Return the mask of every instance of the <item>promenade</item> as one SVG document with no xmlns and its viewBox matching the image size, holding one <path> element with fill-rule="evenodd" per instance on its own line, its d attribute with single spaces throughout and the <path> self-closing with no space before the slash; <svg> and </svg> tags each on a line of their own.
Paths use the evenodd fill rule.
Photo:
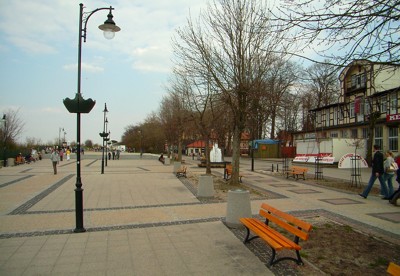
<svg viewBox="0 0 400 276">
<path fill-rule="evenodd" d="M 72 233 L 75 226 L 75 196 L 76 166 L 75 159 L 60 162 L 57 175 L 53 175 L 51 161 L 46 159 L 34 163 L 0 169 L 0 275 L 235 275 L 274 275 L 265 264 L 238 239 L 223 223 L 226 212 L 226 202 L 200 201 L 194 191 L 172 173 L 173 165 L 166 166 L 157 161 L 157 156 L 145 155 L 140 159 L 138 155 L 123 153 L 120 160 L 109 160 L 104 174 L 101 174 L 101 155 L 97 153 L 86 153 L 82 158 L 81 164 L 84 201 L 84 226 L 87 231 L 83 233 Z M 321 187 L 273 175 L 267 171 L 269 167 L 267 162 L 257 161 L 255 172 L 250 171 L 249 160 L 242 161 L 241 172 L 246 175 L 243 179 L 244 184 L 252 186 L 274 195 L 268 202 L 277 208 L 295 214 L 315 214 L 332 218 L 395 241 L 400 242 L 400 209 L 372 194 L 365 200 L 354 194 Z M 349 172 L 331 168 L 323 170 L 325 175 L 349 180 Z M 190 173 L 204 174 L 204 168 L 198 168 L 197 161 L 186 157 L 186 164 Z M 264 199 L 251 201 L 252 213 L 256 214 Z M 367 183 L 370 171 L 363 170 L 362 181 Z M 224 169 L 213 169 L 213 173 L 222 176 Z M 271 250 L 266 246 L 265 251 Z"/>
</svg>

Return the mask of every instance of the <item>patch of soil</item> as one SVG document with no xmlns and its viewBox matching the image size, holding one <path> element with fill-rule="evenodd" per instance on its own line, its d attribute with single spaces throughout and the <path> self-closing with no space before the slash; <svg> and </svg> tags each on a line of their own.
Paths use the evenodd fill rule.
<svg viewBox="0 0 400 276">
<path fill-rule="evenodd" d="M 400 241 L 396 244 L 390 243 L 381 238 L 379 239 L 370 234 L 363 233 L 361 229 L 356 229 L 348 225 L 340 223 L 331 219 L 315 215 L 304 219 L 312 224 L 313 228 L 308 241 L 300 243 L 303 249 L 300 251 L 305 265 L 300 266 L 291 261 L 283 261 L 269 268 L 276 275 L 319 275 L 325 273 L 331 275 L 386 275 L 386 270 L 389 262 L 394 262 L 400 265 Z M 228 191 L 234 189 L 246 189 L 250 191 L 250 198 L 255 199 L 269 196 L 260 191 L 253 189 L 241 184 L 234 185 L 230 185 L 219 176 L 214 176 L 215 197 L 219 200 L 226 201 Z M 358 193 L 362 191 L 363 187 L 356 187 L 347 181 L 332 179 L 314 180 L 310 178 L 304 181 L 312 185 L 319 185 L 329 188 L 343 190 L 354 193 Z M 261 239 L 257 239 L 245 245 L 251 250 L 264 262 L 267 264 L 271 256 L 271 250 Z M 246 231 L 243 229 L 230 229 L 242 241 Z M 188 174 L 188 178 L 197 188 L 198 175 L 194 174 Z M 379 194 L 379 189 L 374 187 L 371 191 L 371 194 Z M 277 253 L 293 256 L 294 252 L 287 252 L 283 251 Z"/>
<path fill-rule="evenodd" d="M 385 275 L 387 267 L 390 262 L 400 263 L 400 246 L 397 244 L 392 244 L 383 240 L 362 232 L 349 226 L 332 221 L 327 220 L 318 222 L 314 221 L 310 221 L 313 225 L 313 229 L 310 235 L 310 239 L 302 244 L 303 249 L 301 252 L 302 256 L 309 262 L 325 273 L 332 275 Z"/>
</svg>

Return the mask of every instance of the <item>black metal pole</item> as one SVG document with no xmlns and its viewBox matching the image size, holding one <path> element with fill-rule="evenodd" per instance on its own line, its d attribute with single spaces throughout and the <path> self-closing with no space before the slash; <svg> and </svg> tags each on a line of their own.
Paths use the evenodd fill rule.
<svg viewBox="0 0 400 276">
<path fill-rule="evenodd" d="M 105 102 L 105 107 L 103 113 L 104 111 L 103 126 L 103 131 L 102 136 L 103 140 L 102 149 L 102 157 L 101 170 L 101 174 L 104 174 L 104 156 L 105 148 L 104 150 L 105 140 L 105 136 L 104 136 L 106 132 L 105 133 L 106 117 L 107 107 Z"/>
<path fill-rule="evenodd" d="M 6 167 L 7 167 L 6 149 L 7 145 L 7 121 L 6 121 L 7 119 L 5 114 L 3 115 L 4 123 L 4 127 L 3 134 L 4 138 L 3 153 L 3 166 Z"/>
<path fill-rule="evenodd" d="M 108 132 L 107 138 L 108 139 L 104 138 L 106 148 L 105 149 L 105 165 L 107 168 L 108 150 L 108 140 L 109 134 Z M 108 121 L 106 118 L 105 133 L 107 133 L 107 129 Z"/>
<path fill-rule="evenodd" d="M 77 172 L 75 194 L 76 220 L 76 227 L 74 232 L 78 233 L 81 232 L 85 232 L 86 230 L 83 225 L 83 192 L 81 178 L 81 144 L 80 140 L 81 132 L 80 134 L 81 128 L 81 114 L 79 111 L 77 114 Z M 80 6 L 79 19 L 79 25 L 78 60 L 78 71 L 77 92 L 80 96 L 81 93 L 81 59 L 82 37 L 82 33 L 83 11 L 83 5 L 81 2 Z"/>
</svg>

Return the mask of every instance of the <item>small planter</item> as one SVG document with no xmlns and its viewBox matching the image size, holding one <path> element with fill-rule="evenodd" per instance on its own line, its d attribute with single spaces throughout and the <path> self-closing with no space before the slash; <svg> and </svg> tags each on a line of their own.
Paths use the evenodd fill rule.
<svg viewBox="0 0 400 276">
<path fill-rule="evenodd" d="M 250 195 L 249 191 L 245 190 L 238 189 L 236 190 L 232 190 L 228 191 L 227 208 L 226 223 L 228 227 L 233 228 L 239 228 L 243 227 L 239 219 L 243 217 L 252 217 L 251 207 L 250 200 Z"/>
<path fill-rule="evenodd" d="M 198 189 L 197 196 L 200 197 L 213 197 L 214 195 L 214 190 L 213 177 L 210 175 L 201 175 L 199 176 L 198 185 Z"/>
</svg>

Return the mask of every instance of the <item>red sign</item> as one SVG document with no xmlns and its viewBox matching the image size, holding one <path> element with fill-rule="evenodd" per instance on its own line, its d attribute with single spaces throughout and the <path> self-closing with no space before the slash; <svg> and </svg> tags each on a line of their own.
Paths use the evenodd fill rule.
<svg viewBox="0 0 400 276">
<path fill-rule="evenodd" d="M 386 117 L 386 121 L 389 122 L 400 121 L 400 114 L 393 114 L 391 115 L 387 115 Z"/>
</svg>

